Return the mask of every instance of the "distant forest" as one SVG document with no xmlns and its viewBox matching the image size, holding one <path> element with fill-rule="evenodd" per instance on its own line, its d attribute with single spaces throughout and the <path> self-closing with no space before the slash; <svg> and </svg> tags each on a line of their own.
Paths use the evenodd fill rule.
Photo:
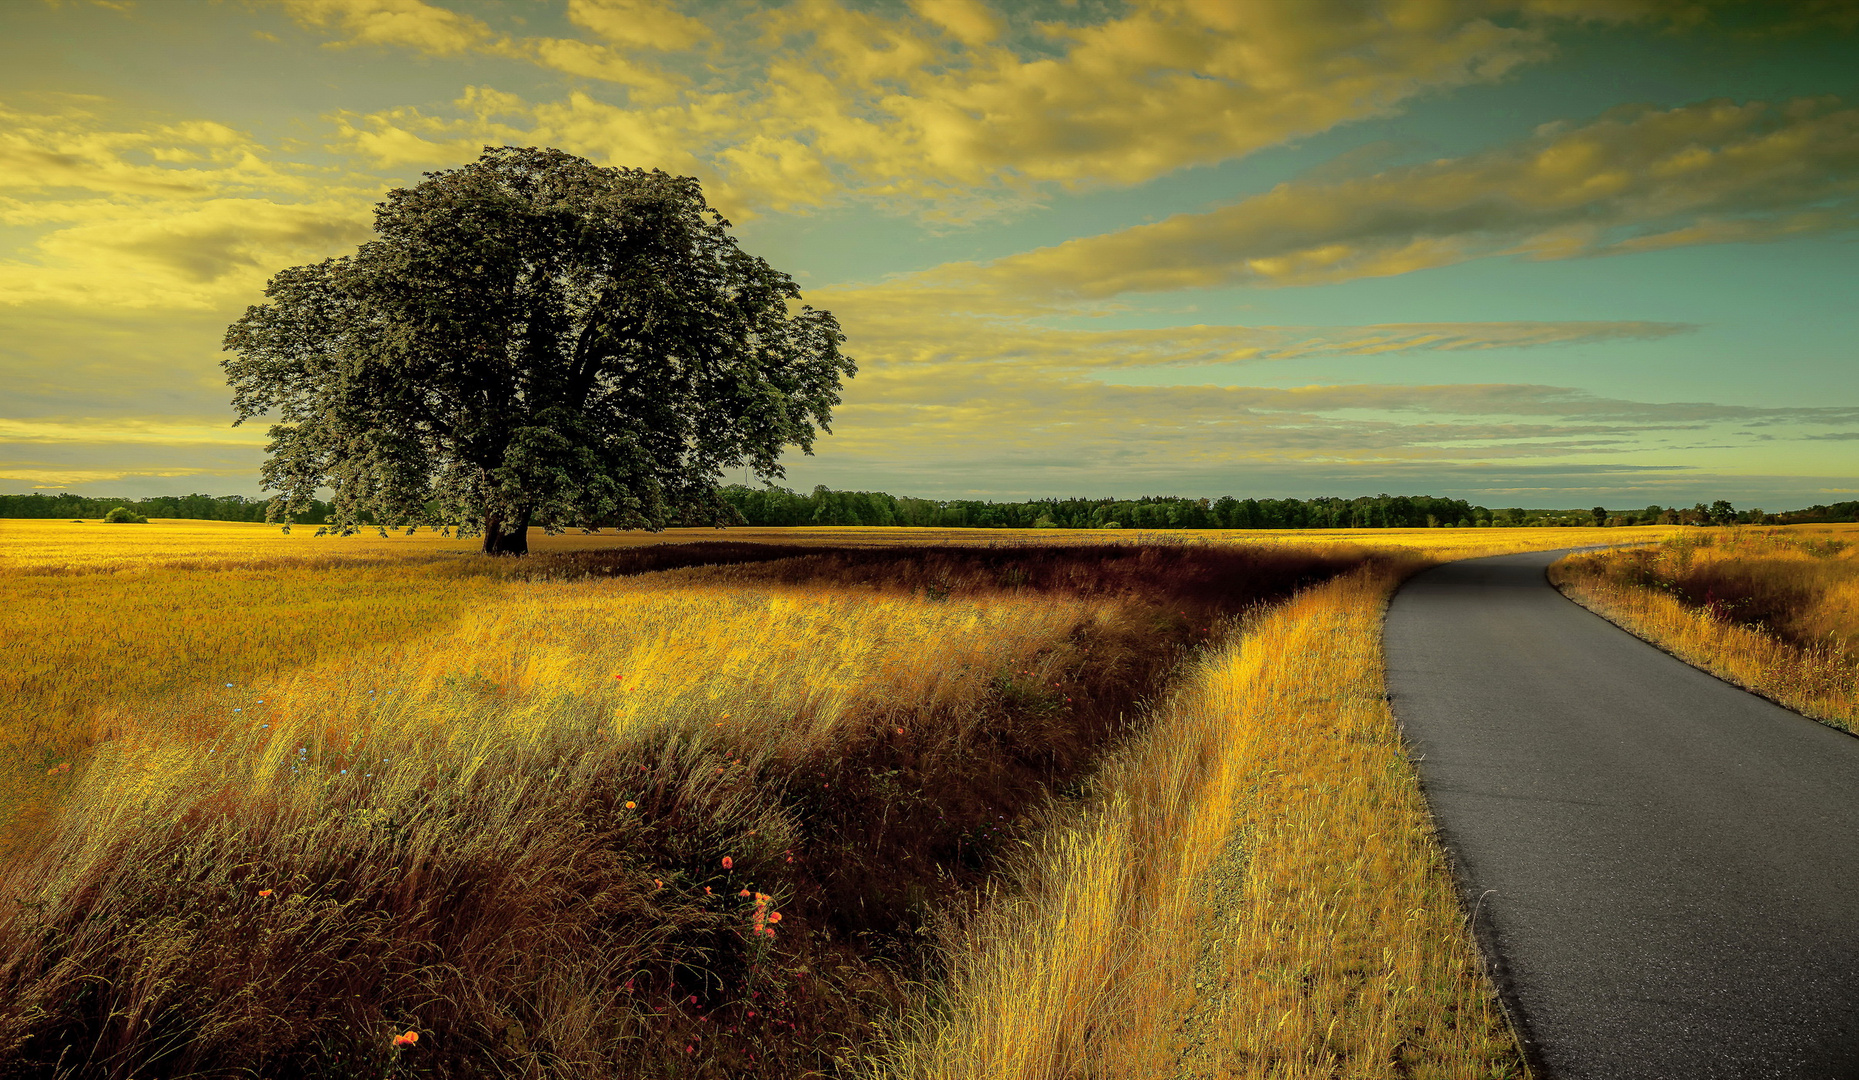
<svg viewBox="0 0 1859 1080">
<path fill-rule="evenodd" d="M 993 528 L 1302 529 L 1671 524 L 1780 524 L 1859 521 L 1859 500 L 1772 514 L 1755 508 L 1738 511 L 1727 500 L 1685 508 L 1651 505 L 1638 510 L 1488 508 L 1457 500 L 1420 496 L 1290 499 L 1215 499 L 1155 496 L 1131 500 L 1069 498 L 1002 502 L 979 500 L 934 500 L 817 487 L 808 495 L 777 487 L 753 488 L 738 484 L 719 488 L 719 494 L 746 526 L 850 525 Z M 264 522 L 268 501 L 240 496 L 168 496 L 140 499 L 86 497 L 70 494 L 0 495 L 0 518 L 99 519 L 120 506 L 141 517 Z M 319 501 L 298 523 L 325 524 L 331 507 Z"/>
</svg>

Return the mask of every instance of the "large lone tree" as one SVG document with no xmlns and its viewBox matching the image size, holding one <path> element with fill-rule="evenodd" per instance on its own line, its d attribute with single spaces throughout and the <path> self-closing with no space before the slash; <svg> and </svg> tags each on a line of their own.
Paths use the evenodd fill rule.
<svg viewBox="0 0 1859 1080">
<path fill-rule="evenodd" d="M 528 526 L 662 528 L 676 520 L 724 523 L 730 510 L 715 494 L 723 469 L 747 466 L 766 479 L 784 475 L 777 457 L 790 445 L 808 453 L 855 365 L 838 350 L 844 338 L 830 313 L 801 305 L 792 279 L 740 250 L 694 180 L 653 171 L 601 167 L 558 150 L 506 147 L 387 195 L 376 211 L 375 238 L 350 256 L 285 270 L 268 282 L 267 298 L 227 329 L 224 364 L 239 420 L 278 410 L 262 475 L 275 497 L 269 514 L 286 522 L 306 510 L 319 487 L 334 489 L 332 529 L 347 534 L 364 525 L 451 525 L 482 536 L 486 553 L 525 553 Z"/>
</svg>

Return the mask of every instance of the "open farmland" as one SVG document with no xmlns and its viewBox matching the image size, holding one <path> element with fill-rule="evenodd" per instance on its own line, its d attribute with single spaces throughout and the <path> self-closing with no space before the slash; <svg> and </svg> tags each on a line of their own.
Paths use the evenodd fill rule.
<svg viewBox="0 0 1859 1080">
<path fill-rule="evenodd" d="M 442 536 L 323 538 L 231 524 L 119 526 L 5 522 L 6 655 L 8 852 L 0 933 L 0 1064 L 10 1072 L 82 1075 L 608 1075 L 1153 1075 L 1516 1074 L 1518 1062 L 1485 988 L 1380 688 L 1379 611 L 1394 583 L 1430 559 L 1607 541 L 1661 530 L 1509 530 L 1177 535 L 852 529 L 695 531 L 684 536 L 551 537 L 527 560 L 483 560 Z"/>
<path fill-rule="evenodd" d="M 1804 525 L 1703 532 L 1688 530 L 1650 548 L 1575 555 L 1551 567 L 1552 579 L 1567 595 L 1619 625 L 1691 663 L 1800 712 L 1849 731 L 1859 732 L 1859 525 Z"/>
</svg>

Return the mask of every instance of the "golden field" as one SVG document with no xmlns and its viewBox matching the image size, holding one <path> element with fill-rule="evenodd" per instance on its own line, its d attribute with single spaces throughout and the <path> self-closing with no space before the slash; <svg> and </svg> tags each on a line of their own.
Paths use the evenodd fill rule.
<svg viewBox="0 0 1859 1080">
<path fill-rule="evenodd" d="M 18 902 L 0 922 L 0 1062 L 64 1061 L 69 1076 L 173 1073 L 590 1075 L 620 1067 L 645 1075 L 1145 1075 L 1164 1056 L 1186 1075 L 1455 1075 L 1508 1075 L 1520 1069 L 1484 988 L 1414 782 L 1379 694 L 1379 608 L 1401 575 L 1431 559 L 1612 541 L 1673 530 L 1432 530 L 1192 534 L 835 528 L 536 538 L 530 560 L 486 560 L 433 535 L 333 538 L 234 523 L 120 525 L 0 521 L 6 605 L 9 852 L 0 890 Z"/>
<path fill-rule="evenodd" d="M 1639 550 L 1575 555 L 1551 567 L 1552 580 L 1571 598 L 1686 661 L 1795 710 L 1845 730 L 1859 732 L 1859 525 L 1798 525 L 1685 531 L 1656 546 Z"/>
</svg>

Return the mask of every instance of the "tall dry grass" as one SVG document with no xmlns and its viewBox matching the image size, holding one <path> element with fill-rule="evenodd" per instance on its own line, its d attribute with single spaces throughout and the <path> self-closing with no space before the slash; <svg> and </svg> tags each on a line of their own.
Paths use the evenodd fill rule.
<svg viewBox="0 0 1859 1080">
<path fill-rule="evenodd" d="M 1017 866 L 1017 891 L 948 937 L 951 971 L 928 1012 L 903 1028 L 882 1071 L 898 1078 L 1223 1077 L 1489 1077 L 1521 1075 L 1522 1063 L 1486 985 L 1412 770 L 1381 691 L 1380 615 L 1392 586 L 1419 561 L 1410 557 L 1350 575 L 1255 617 L 1194 665 L 1145 731 L 1099 772 L 1087 812 L 1046 832 Z"/>
<path fill-rule="evenodd" d="M 1384 1057 L 1409 1069 L 1506 1067 L 1449 918 L 1441 922 L 1438 864 L 1375 699 L 1372 624 L 1386 584 L 1306 595 L 1289 623 L 1255 611 L 1239 652 L 1198 659 L 1246 611 L 1363 563 L 1368 553 L 1281 536 L 1137 538 L 968 531 L 989 547 L 924 551 L 914 530 L 818 530 L 865 550 L 624 547 L 502 561 L 447 557 L 434 541 L 277 539 L 178 552 L 147 532 L 112 564 L 102 537 L 46 531 L 36 556 L 0 574 L 13 599 L 63 604 L 7 643 L 41 674 L 14 687 L 16 713 L 62 720 L 21 732 L 27 753 L 61 755 L 51 736 L 70 737 L 77 767 L 42 777 L 34 848 L 1 869 L 0 1071 L 18 1075 L 766 1075 L 859 1071 L 877 1023 L 919 1004 L 916 989 L 954 971 L 941 1011 L 892 1062 L 905 1073 L 993 1058 L 960 1049 L 959 1018 L 992 1006 L 981 956 L 1031 946 L 1030 969 L 1077 972 L 1056 991 L 1027 982 L 1031 1064 L 1289 1075 L 1369 1069 Z M 1409 530 L 1344 535 L 1461 555 L 1618 538 L 1623 530 Z M 1057 854 L 1003 887 L 1004 858 L 1033 844 Z M 1141 948 L 1067 932 L 1122 920 Z M 137 626 L 98 650 L 92 610 Z M 1084 965 L 1040 957 L 1094 940 Z M 1265 920 L 1223 945 L 1227 918 Z M 1215 901 L 1244 893 L 1268 898 L 1231 911 Z M 1143 993 L 1102 985 L 1107 970 Z"/>
<path fill-rule="evenodd" d="M 1794 526 L 1684 532 L 1653 548 L 1572 556 L 1550 567 L 1551 580 L 1571 598 L 1686 661 L 1809 716 L 1859 733 L 1859 527 Z"/>
<path fill-rule="evenodd" d="M 924 928 L 965 906 L 1050 789 L 1070 783 L 1184 654 L 1208 638 L 1214 610 L 1266 601 L 1358 562 L 1350 553 L 1263 553 L 1179 545 L 1165 549 L 851 553 L 620 579 L 598 560 L 571 582 L 572 562 L 497 563 L 490 576 L 440 563 L 403 572 L 405 588 L 470 600 L 447 627 L 306 656 L 298 666 L 109 698 L 91 717 L 97 740 L 37 850 L 0 870 L 0 892 L 18 902 L 0 915 L 0 1063 L 18 1075 L 360 1075 L 598 1074 L 616 1069 L 684 1075 L 791 1075 L 834 1067 L 927 971 Z M 329 590 L 357 568 L 263 571 Z M 190 572 L 206 605 L 218 571 Z M 53 575 L 120 586 L 140 576 Z M 392 605 L 348 618 L 392 621 Z M 411 1049 L 392 1044 L 405 1029 L 424 1035 Z"/>
</svg>

